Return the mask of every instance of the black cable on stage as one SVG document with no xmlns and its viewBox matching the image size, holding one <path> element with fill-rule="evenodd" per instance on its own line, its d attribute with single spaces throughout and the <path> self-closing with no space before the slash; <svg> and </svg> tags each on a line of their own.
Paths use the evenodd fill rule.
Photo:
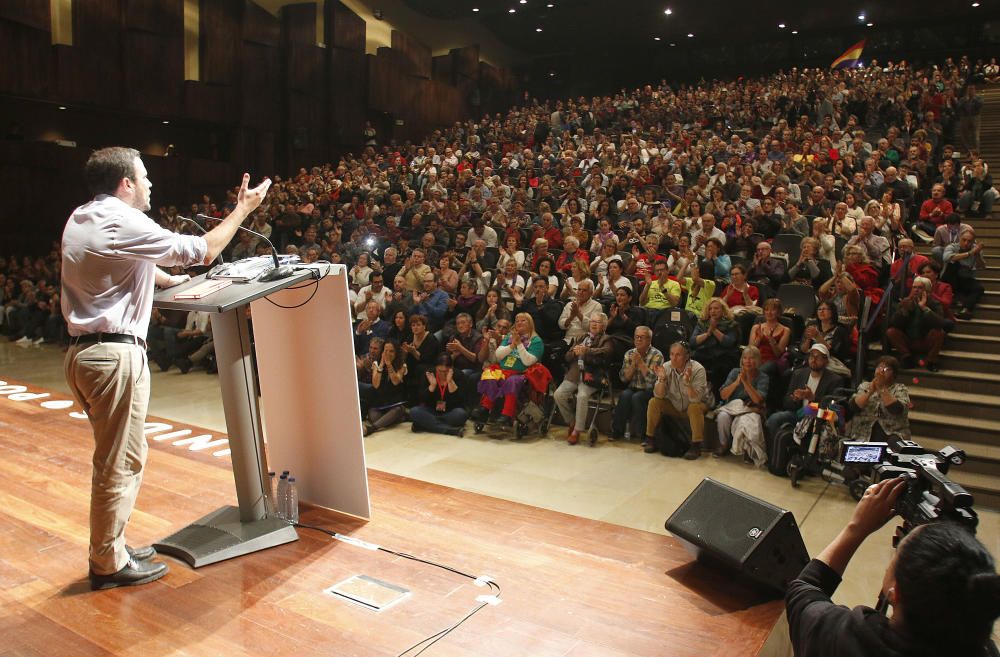
<svg viewBox="0 0 1000 657">
<path fill-rule="evenodd" d="M 356 539 L 342 535 L 334 531 L 319 527 L 300 523 L 294 523 L 295 527 L 317 531 L 327 535 L 337 540 L 369 549 L 382 552 L 444 570 L 486 585 L 493 591 L 493 598 L 498 602 L 502 594 L 502 587 L 493 580 L 478 577 L 449 566 L 401 552 L 375 545 L 360 542 Z M 445 637 L 460 626 L 485 607 L 496 602 L 482 601 L 475 608 L 454 624 L 418 642 L 397 655 L 397 657 L 406 657 L 408 653 L 423 645 L 423 647 L 417 652 L 410 657 L 418 657 L 438 641 Z"/>
</svg>

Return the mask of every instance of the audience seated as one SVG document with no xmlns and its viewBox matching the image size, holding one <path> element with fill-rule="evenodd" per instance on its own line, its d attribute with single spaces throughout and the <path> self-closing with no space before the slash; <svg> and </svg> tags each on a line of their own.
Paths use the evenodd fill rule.
<svg viewBox="0 0 1000 657">
<path fill-rule="evenodd" d="M 877 362 L 872 380 L 862 382 L 849 403 L 854 415 L 851 423 L 850 440 L 859 441 L 885 441 L 910 440 L 908 417 L 910 398 L 906 386 L 896 380 L 900 366 L 898 361 L 891 356 L 884 356 Z"/>
<path fill-rule="evenodd" d="M 459 386 L 455 380 L 455 372 L 451 358 L 446 354 L 441 354 L 437 359 L 433 371 L 425 372 L 426 384 L 420 397 L 421 403 L 410 410 L 413 432 L 424 431 L 462 437 L 464 433 L 464 426 L 468 418 L 468 414 L 464 407 L 464 396 L 459 390 Z"/>
<path fill-rule="evenodd" d="M 739 328 L 728 305 L 723 299 L 713 298 L 706 306 L 691 336 L 692 358 L 705 367 L 712 392 L 717 394 L 733 366 L 739 363 Z"/>
<path fill-rule="evenodd" d="M 941 97 L 961 97 L 965 79 L 957 66 L 919 67 L 903 63 L 836 71 L 810 68 L 696 86 L 663 84 L 587 100 L 591 122 L 583 123 L 580 101 L 564 99 L 557 129 L 552 129 L 553 102 L 532 100 L 505 113 L 440 129 L 422 143 L 368 144 L 360 151 L 275 181 L 268 199 L 247 221 L 255 230 L 273 238 L 280 250 L 346 264 L 351 281 L 359 386 L 369 422 L 393 422 L 368 410 L 389 405 L 371 383 L 387 352 L 410 404 L 423 399 L 421 429 L 459 432 L 450 400 L 443 414 L 427 395 L 457 395 L 459 406 L 473 402 L 484 367 L 498 366 L 509 375 L 490 397 L 509 419 L 525 372 L 551 346 L 587 341 L 593 319 L 607 312 L 608 370 L 623 379 L 612 436 L 652 436 L 664 415 L 687 417 L 693 435 L 690 458 L 701 451 L 704 410 L 687 402 L 683 373 L 704 370 L 706 393 L 697 403 L 711 406 L 708 392 L 733 387 L 726 399 L 755 400 L 739 379 L 767 380 L 785 413 L 799 409 L 814 388 L 812 360 L 830 352 L 824 371 L 849 376 L 860 332 L 857 325 L 865 296 L 877 304 L 888 279 L 898 291 L 886 310 L 890 339 L 907 365 L 910 352 L 937 352 L 918 338 L 931 323 L 946 332 L 958 318 L 970 318 L 984 292 L 975 272 L 983 266 L 982 247 L 960 214 L 988 213 L 997 197 L 987 165 L 974 151 L 955 157 L 956 108 L 946 103 L 926 107 L 926 79 L 934 79 Z M 45 258 L 0 258 L 0 330 L 23 346 L 66 340 L 58 298 L 59 254 L 55 249 Z M 691 337 L 691 362 L 681 344 L 663 368 L 665 389 L 659 394 L 652 346 L 642 343 L 658 312 L 685 307 L 701 318 Z M 809 284 L 821 301 L 800 342 L 782 322 L 780 306 L 768 301 L 786 280 Z M 151 354 L 168 366 L 211 350 L 208 335 L 193 352 L 175 351 L 184 320 L 160 315 L 150 327 Z M 743 436 L 737 448 L 759 464 L 759 408 L 741 423 L 732 408 L 725 413 Z M 170 230 L 190 231 L 174 207 L 164 206 L 155 218 Z M 267 248 L 253 237 L 233 242 L 226 259 Z M 799 256 L 776 253 L 772 242 L 789 245 L 782 233 L 802 236 Z M 222 205 L 205 197 L 190 212 L 222 217 Z M 786 394 L 779 371 L 797 358 L 800 365 Z M 630 357 L 645 353 L 647 371 L 627 377 Z M 740 341 L 764 353 L 740 368 Z M 882 374 L 872 399 L 857 395 L 865 409 L 891 387 Z M 932 243 L 932 262 L 914 252 L 912 237 Z M 752 113 L 730 99 L 755 98 Z M 718 107 L 721 121 L 708 120 L 704 107 Z M 897 96 L 897 88 L 914 89 L 911 96 Z M 809 102 L 835 95 L 840 102 Z M 937 359 L 927 354 L 928 368 L 937 368 Z M 443 348 L 454 362 L 438 361 Z"/>
<path fill-rule="evenodd" d="M 646 429 L 644 440 L 644 452 L 649 453 L 656 452 L 655 437 L 658 426 L 665 416 L 674 420 L 675 425 L 689 429 L 691 438 L 689 447 L 684 455 L 684 459 L 693 460 L 699 458 L 704 444 L 705 413 L 714 402 L 705 367 L 691 358 L 690 347 L 684 342 L 676 342 L 670 346 L 669 361 L 653 368 L 655 378 L 652 397 L 647 408 Z M 687 426 L 680 425 L 679 421 L 687 420 Z"/>
<path fill-rule="evenodd" d="M 482 380 L 479 385 L 479 391 L 482 395 L 482 411 L 493 411 L 493 416 L 499 416 L 500 421 L 507 426 L 512 426 L 518 403 L 518 398 L 527 381 L 525 373 L 529 368 L 539 362 L 544 353 L 544 344 L 536 332 L 531 315 L 522 312 L 517 315 L 507 334 L 501 339 L 494 350 L 496 361 L 503 375 L 503 380 Z M 490 336 L 493 343 L 494 337 Z"/>
<path fill-rule="evenodd" d="M 555 391 L 554 398 L 561 415 L 568 426 L 567 441 L 571 446 L 577 444 L 581 430 L 586 430 L 589 405 L 592 397 L 603 386 L 607 384 L 608 371 L 613 353 L 612 339 L 606 332 L 608 317 L 602 312 L 597 312 L 590 317 L 588 332 L 572 339 L 565 356 L 568 365 L 562 382 Z M 572 401 L 575 393 L 575 408 Z"/>
<path fill-rule="evenodd" d="M 715 420 L 718 436 L 718 445 L 712 456 L 723 457 L 730 449 L 734 455 L 743 456 L 745 461 L 759 467 L 765 466 L 767 456 L 762 417 L 765 412 L 770 377 L 760 370 L 761 361 L 760 352 L 756 347 L 747 346 L 740 357 L 740 366 L 732 369 L 720 389 L 719 397 L 723 404 L 716 411 Z"/>
<path fill-rule="evenodd" d="M 364 431 L 366 436 L 378 431 L 398 424 L 406 419 L 406 408 L 405 403 L 407 396 L 405 381 L 409 369 L 403 360 L 402 353 L 392 341 L 383 342 L 380 358 L 371 361 L 371 392 L 368 415 L 364 422 Z"/>
<path fill-rule="evenodd" d="M 799 419 L 801 410 L 811 403 L 818 402 L 831 395 L 844 384 L 844 378 L 829 369 L 830 352 L 823 342 L 815 342 L 808 350 L 807 363 L 793 371 L 786 394 L 784 396 L 780 410 L 771 413 L 767 419 L 766 428 L 768 436 L 774 436 L 783 425 L 794 423 Z"/>
</svg>

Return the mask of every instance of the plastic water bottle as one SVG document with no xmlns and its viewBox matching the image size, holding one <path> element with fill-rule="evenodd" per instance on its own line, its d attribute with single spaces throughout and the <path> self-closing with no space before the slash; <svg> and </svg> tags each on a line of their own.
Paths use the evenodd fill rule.
<svg viewBox="0 0 1000 657">
<path fill-rule="evenodd" d="M 299 522 L 299 513 L 297 489 L 295 477 L 289 477 L 286 492 L 286 520 L 293 524 Z"/>
<path fill-rule="evenodd" d="M 288 482 L 289 475 L 288 471 L 284 471 L 281 475 L 277 485 L 276 502 L 276 516 L 281 519 L 286 519 L 287 515 L 285 502 L 287 494 Z"/>
<path fill-rule="evenodd" d="M 268 474 L 268 487 L 266 492 L 267 496 L 266 505 L 268 514 L 273 516 L 276 511 L 277 493 L 276 489 L 277 481 L 277 477 L 276 472 L 270 471 Z"/>
</svg>

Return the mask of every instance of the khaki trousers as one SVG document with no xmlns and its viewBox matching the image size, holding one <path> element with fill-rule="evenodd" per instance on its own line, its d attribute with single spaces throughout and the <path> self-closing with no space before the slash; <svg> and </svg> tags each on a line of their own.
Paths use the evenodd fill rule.
<svg viewBox="0 0 1000 657">
<path fill-rule="evenodd" d="M 70 346 L 64 364 L 65 377 L 74 395 L 87 414 L 93 430 L 95 443 L 91 489 L 89 557 L 91 572 L 102 575 L 111 574 L 126 566 L 129 558 L 125 546 L 125 529 L 135 504 L 141 483 L 148 449 L 144 429 L 149 398 L 150 378 L 145 351 L 140 346 L 120 343 L 99 343 Z"/>
<path fill-rule="evenodd" d="M 707 408 L 705 404 L 698 402 L 690 402 L 685 412 L 675 408 L 669 400 L 654 398 L 650 399 L 647 409 L 647 417 L 646 432 L 648 440 L 653 438 L 658 424 L 665 414 L 675 418 L 687 418 L 690 424 L 692 435 L 692 443 L 702 443 L 704 437 L 705 415 Z"/>
</svg>

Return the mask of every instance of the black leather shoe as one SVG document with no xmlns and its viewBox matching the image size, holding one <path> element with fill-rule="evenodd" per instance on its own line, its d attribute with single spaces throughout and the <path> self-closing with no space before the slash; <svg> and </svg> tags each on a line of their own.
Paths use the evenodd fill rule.
<svg viewBox="0 0 1000 657">
<path fill-rule="evenodd" d="M 108 575 L 99 575 L 92 572 L 89 575 L 91 590 L 102 590 L 126 586 L 136 586 L 152 582 L 161 578 L 168 572 L 167 564 L 158 562 L 138 561 L 130 559 L 124 568 L 115 573 Z"/>
<path fill-rule="evenodd" d="M 134 548 L 130 546 L 126 545 L 126 550 L 130 557 L 138 561 L 147 561 L 156 556 L 157 552 L 152 546 L 147 546 L 139 548 Z"/>
</svg>

